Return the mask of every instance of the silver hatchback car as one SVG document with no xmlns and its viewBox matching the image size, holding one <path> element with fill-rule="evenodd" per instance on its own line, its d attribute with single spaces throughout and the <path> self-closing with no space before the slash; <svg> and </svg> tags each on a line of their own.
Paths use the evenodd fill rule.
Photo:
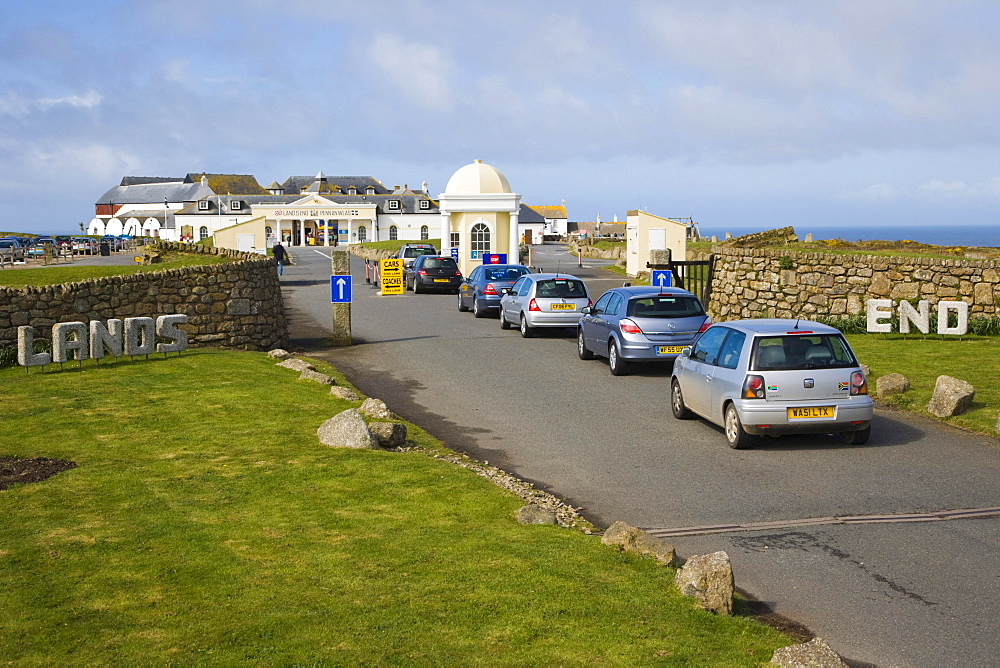
<svg viewBox="0 0 1000 668">
<path fill-rule="evenodd" d="M 542 273 L 523 275 L 500 300 L 499 316 L 501 328 L 508 329 L 513 325 L 518 325 L 522 336 L 526 338 L 532 337 L 536 328 L 545 327 L 575 327 L 583 313 L 583 309 L 592 305 L 586 286 L 582 280 L 574 276 L 566 274 Z"/>
<path fill-rule="evenodd" d="M 866 378 L 851 348 L 839 330 L 816 322 L 787 319 L 762 319 L 719 323 L 710 326 L 692 348 L 686 348 L 674 362 L 670 393 L 671 409 L 675 418 L 687 419 L 696 414 L 723 427 L 729 446 L 738 449 L 753 447 L 753 436 L 814 433 L 838 433 L 844 443 L 860 445 L 868 442 L 874 404 L 868 395 Z"/>
</svg>

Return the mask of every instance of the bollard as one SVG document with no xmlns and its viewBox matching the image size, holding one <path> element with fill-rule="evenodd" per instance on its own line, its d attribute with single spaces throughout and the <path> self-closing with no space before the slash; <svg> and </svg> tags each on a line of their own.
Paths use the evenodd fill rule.
<svg viewBox="0 0 1000 668">
<path fill-rule="evenodd" d="M 333 303 L 332 307 L 333 325 L 333 346 L 352 346 L 351 315 L 351 303 Z M 338 276 L 350 276 L 350 271 L 349 255 L 347 251 L 334 247 L 331 251 L 331 275 Z"/>
</svg>

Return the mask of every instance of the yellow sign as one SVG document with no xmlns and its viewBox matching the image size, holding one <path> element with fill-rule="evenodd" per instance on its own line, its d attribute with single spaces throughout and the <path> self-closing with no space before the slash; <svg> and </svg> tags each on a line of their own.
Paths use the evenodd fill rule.
<svg viewBox="0 0 1000 668">
<path fill-rule="evenodd" d="M 134 256 L 133 258 L 136 263 L 141 263 L 143 258 L 141 257 L 143 256 Z"/>
<path fill-rule="evenodd" d="M 404 293 L 403 280 L 403 260 L 399 258 L 380 259 L 380 269 L 381 289 L 382 295 L 400 295 Z"/>
</svg>

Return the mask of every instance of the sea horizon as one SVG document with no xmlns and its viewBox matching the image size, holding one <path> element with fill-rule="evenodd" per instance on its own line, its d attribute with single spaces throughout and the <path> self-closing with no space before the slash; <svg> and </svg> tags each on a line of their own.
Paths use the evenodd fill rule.
<svg viewBox="0 0 1000 668">
<path fill-rule="evenodd" d="M 796 235 L 803 241 L 807 234 L 812 234 L 813 240 L 830 239 L 840 239 L 846 241 L 875 240 L 888 240 L 895 241 L 906 240 L 941 246 L 1000 247 L 1000 224 L 994 225 L 893 226 L 847 226 L 793 225 Z M 716 236 L 722 241 L 727 231 L 734 237 L 766 230 L 755 228 L 726 228 L 722 226 L 706 225 L 698 224 L 700 234 L 704 237 Z M 771 229 L 783 227 L 777 225 Z"/>
</svg>

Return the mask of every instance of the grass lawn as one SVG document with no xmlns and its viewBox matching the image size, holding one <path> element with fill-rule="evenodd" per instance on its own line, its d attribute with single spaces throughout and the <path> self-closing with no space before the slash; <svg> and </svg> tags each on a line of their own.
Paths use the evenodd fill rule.
<svg viewBox="0 0 1000 668">
<path fill-rule="evenodd" d="M 404 245 L 409 244 L 428 244 L 439 250 L 441 249 L 440 239 L 429 239 L 425 240 L 389 240 L 374 242 L 368 242 L 353 244 L 357 246 L 371 249 L 397 251 Z"/>
<path fill-rule="evenodd" d="M 976 388 L 976 396 L 971 408 L 965 414 L 942 420 L 951 424 L 980 433 L 996 436 L 995 427 L 1000 406 L 1000 385 L 995 381 L 1000 375 L 1000 340 L 995 337 L 971 336 L 962 337 L 931 335 L 903 335 L 897 334 L 864 334 L 846 335 L 860 361 L 871 367 L 870 392 L 875 397 L 875 379 L 889 373 L 901 373 L 910 380 L 911 390 L 890 399 L 887 403 L 931 417 L 924 409 L 932 395 L 938 375 L 947 375 L 967 381 Z"/>
<path fill-rule="evenodd" d="M 53 285 L 69 282 L 82 281 L 88 279 L 166 270 L 194 266 L 217 264 L 233 261 L 225 256 L 179 253 L 165 253 L 163 262 L 149 265 L 109 266 L 78 265 L 66 264 L 43 267 L 5 270 L 0 272 L 0 285 L 18 288 L 33 286 Z"/>
<path fill-rule="evenodd" d="M 520 526 L 514 516 L 523 502 L 468 470 L 416 451 L 400 453 L 330 449 L 319 445 L 315 430 L 325 419 L 354 404 L 333 398 L 324 386 L 301 380 L 263 355 L 200 348 L 175 357 L 74 366 L 27 374 L 20 368 L 0 370 L 0 456 L 45 457 L 76 461 L 77 467 L 41 482 L 0 490 L 0 615 L 4 620 L 0 654 L 8 662 L 34 665 L 175 663 L 533 665 L 613 664 L 758 665 L 792 640 L 745 617 L 717 617 L 696 608 L 672 589 L 673 570 L 607 548 L 594 536 L 552 526 Z M 429 435 L 410 427 L 415 446 L 441 448 Z"/>
</svg>

